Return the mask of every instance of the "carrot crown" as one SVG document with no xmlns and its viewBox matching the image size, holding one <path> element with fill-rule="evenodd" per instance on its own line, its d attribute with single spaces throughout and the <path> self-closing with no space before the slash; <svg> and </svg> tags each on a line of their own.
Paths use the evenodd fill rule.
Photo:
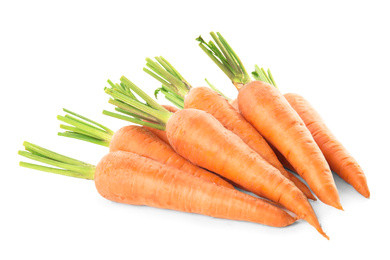
<svg viewBox="0 0 390 260">
<path fill-rule="evenodd" d="M 165 98 L 175 105 L 180 108 L 184 108 L 184 98 L 188 93 L 192 87 L 184 78 L 167 60 L 161 56 L 159 57 L 155 57 L 156 62 L 149 58 L 146 58 L 147 63 L 146 64 L 147 68 L 142 69 L 148 74 L 157 80 L 162 83 L 162 87 L 157 89 L 155 92 L 155 96 L 157 99 L 157 94 L 160 92 L 164 94 Z"/>
<path fill-rule="evenodd" d="M 24 142 L 23 145 L 26 149 L 18 151 L 18 154 L 25 157 L 48 165 L 54 166 L 56 167 L 51 167 L 35 164 L 24 162 L 20 162 L 19 165 L 23 167 L 67 176 L 80 178 L 94 180 L 95 166 L 72 158 L 59 154 L 36 145 L 28 142 Z"/>
<path fill-rule="evenodd" d="M 57 119 L 65 123 L 60 125 L 60 128 L 66 130 L 65 132 L 59 132 L 58 135 L 61 136 L 77 139 L 96 144 L 108 147 L 113 136 L 114 132 L 108 128 L 92 120 L 71 111 L 64 108 L 63 111 L 69 113 L 64 116 L 58 115 Z"/>
<path fill-rule="evenodd" d="M 255 71 L 252 72 L 252 75 L 256 80 L 268 83 L 278 88 L 277 84 L 276 83 L 270 70 L 269 68 L 267 71 L 267 73 L 263 68 L 259 68 L 259 66 L 257 65 L 255 65 Z"/>
<path fill-rule="evenodd" d="M 109 79 L 108 82 L 111 87 L 106 87 L 104 91 L 112 97 L 108 102 L 116 106 L 115 109 L 118 113 L 103 110 L 103 114 L 119 119 L 131 122 L 137 124 L 151 127 L 162 130 L 165 130 L 165 126 L 172 113 L 167 110 L 128 79 L 123 76 L 120 79 L 120 83 L 113 84 Z M 145 101 L 143 103 L 139 100 Z M 135 96 L 139 96 L 139 99 Z"/>
<path fill-rule="evenodd" d="M 250 76 L 247 72 L 241 61 L 237 55 L 231 47 L 218 31 L 215 35 L 213 31 L 210 34 L 214 41 L 205 42 L 201 36 L 195 39 L 200 42 L 199 45 L 200 47 L 213 61 L 230 79 L 237 89 L 239 89 L 244 85 L 250 82 L 251 80 Z"/>
</svg>

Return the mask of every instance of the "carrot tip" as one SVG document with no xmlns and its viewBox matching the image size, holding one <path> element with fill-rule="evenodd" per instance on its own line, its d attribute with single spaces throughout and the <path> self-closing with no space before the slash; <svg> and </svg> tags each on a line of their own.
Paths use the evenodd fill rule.
<svg viewBox="0 0 390 260">
<path fill-rule="evenodd" d="M 324 231 L 323 231 L 321 227 L 317 227 L 319 228 L 316 228 L 319 233 L 328 240 L 330 240 L 329 235 L 328 237 Z"/>
<path fill-rule="evenodd" d="M 320 234 L 322 235 L 328 240 L 330 240 L 329 236 L 328 236 L 323 232 Z"/>
</svg>

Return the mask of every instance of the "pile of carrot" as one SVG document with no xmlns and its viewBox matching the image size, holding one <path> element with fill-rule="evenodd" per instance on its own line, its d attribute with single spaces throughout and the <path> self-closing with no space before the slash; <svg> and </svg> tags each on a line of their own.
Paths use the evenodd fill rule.
<svg viewBox="0 0 390 260">
<path fill-rule="evenodd" d="M 339 194 L 333 178 L 332 170 L 367 199 L 370 195 L 365 175 L 356 161 L 336 138 L 308 101 L 298 94 L 281 94 L 271 72 L 255 66 L 255 70 L 250 76 L 237 55 L 221 34 L 211 32 L 212 40 L 207 42 L 201 37 L 197 38 L 200 47 L 229 78 L 238 91 L 237 99 L 231 100 L 206 80 L 210 87 L 193 87 L 164 57 L 147 58 L 144 71 L 161 83 L 154 94 L 161 93 L 176 107 L 160 104 L 127 78 L 122 76 L 117 84 L 108 79 L 108 86 L 103 90 L 110 96 L 109 103 L 115 106 L 115 112 L 103 110 L 104 115 L 130 122 L 115 132 L 95 121 L 65 109 L 66 115 L 56 117 L 62 122 L 60 136 L 82 140 L 109 148 L 108 152 L 95 166 L 27 142 L 23 144 L 25 148 L 18 154 L 42 164 L 20 162 L 20 166 L 67 176 L 93 180 L 100 195 L 108 200 L 135 205 L 144 205 L 206 215 L 219 218 L 247 221 L 277 227 L 285 227 L 301 219 L 306 221 L 325 237 L 329 239 L 323 230 L 310 202 L 318 199 L 325 204 L 342 210 Z"/>
</svg>

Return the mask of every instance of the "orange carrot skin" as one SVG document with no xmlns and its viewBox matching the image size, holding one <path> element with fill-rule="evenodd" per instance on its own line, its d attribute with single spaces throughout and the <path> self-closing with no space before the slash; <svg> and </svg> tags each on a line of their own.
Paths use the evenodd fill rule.
<svg viewBox="0 0 390 260">
<path fill-rule="evenodd" d="M 367 183 L 366 177 L 362 169 L 357 162 L 340 142 L 336 138 L 325 124 L 321 117 L 308 101 L 298 94 L 289 93 L 284 95 L 287 100 L 294 109 L 300 116 L 324 155 L 331 169 L 339 175 L 345 181 L 350 184 L 361 194 L 366 198 L 370 197 L 370 192 Z"/>
<path fill-rule="evenodd" d="M 233 108 L 238 111 L 239 111 L 238 103 L 237 99 L 235 99 L 230 102 L 230 103 Z"/>
<path fill-rule="evenodd" d="M 282 164 L 285 167 L 295 172 L 297 171 L 294 168 L 284 157 L 276 148 L 272 147 L 274 151 L 279 160 Z"/>
<path fill-rule="evenodd" d="M 240 89 L 238 96 L 238 101 L 240 112 L 263 136 L 272 145 L 288 160 L 297 172 L 307 183 L 316 196 L 324 203 L 339 209 L 342 209 L 339 198 L 338 192 L 335 185 L 332 174 L 324 156 L 300 117 L 289 104 L 279 90 L 267 83 L 257 81 L 253 81 Z"/>
<path fill-rule="evenodd" d="M 151 127 L 143 126 L 144 127 L 153 133 L 166 143 L 169 144 L 169 142 L 166 136 L 166 135 L 165 131 L 157 129 Z M 179 110 L 178 108 L 168 105 L 162 105 L 164 108 L 173 113 L 174 113 Z"/>
<path fill-rule="evenodd" d="M 154 134 L 163 141 L 167 144 L 170 145 L 169 142 L 168 137 L 167 139 L 166 132 L 164 130 L 160 130 L 155 128 L 144 126 L 142 127 L 146 129 Z"/>
<path fill-rule="evenodd" d="M 110 152 L 119 151 L 125 151 L 134 153 L 173 167 L 208 181 L 230 188 L 234 188 L 231 184 L 214 174 L 194 165 L 175 152 L 172 147 L 164 142 L 148 130 L 138 125 L 130 125 L 120 128 L 114 135 L 110 143 Z"/>
<path fill-rule="evenodd" d="M 295 213 L 299 218 L 303 218 L 316 228 L 318 231 L 326 237 L 320 226 L 313 210 L 305 195 L 289 180 L 285 177 L 275 168 L 263 159 L 260 155 L 255 152 L 236 135 L 224 127 L 220 122 L 207 112 L 195 109 L 182 109 L 173 114 L 167 123 L 166 130 L 169 141 L 175 151 L 195 164 L 218 174 L 240 185 L 259 196 L 264 197 L 282 205 L 287 209 Z"/>
<path fill-rule="evenodd" d="M 283 175 L 289 179 L 310 199 L 316 200 L 308 187 L 292 174 L 284 169 L 283 165 L 280 163 L 272 149 L 267 142 L 255 128 L 236 110 L 232 106 L 227 100 L 211 89 L 206 87 L 195 87 L 185 96 L 184 107 L 198 109 L 205 111 L 214 116 L 223 126 L 237 135 L 251 148 L 273 166 L 279 170 Z"/>
<path fill-rule="evenodd" d="M 136 205 L 143 205 L 186 212 L 202 214 L 214 217 L 253 222 L 278 227 L 283 227 L 291 224 L 296 220 L 284 211 L 270 204 L 238 191 L 214 184 L 193 176 L 189 174 L 147 158 L 131 153 L 122 151 L 118 151 L 108 154 L 102 158 L 96 168 L 95 179 L 95 185 L 100 195 L 107 199 L 117 202 Z"/>
</svg>

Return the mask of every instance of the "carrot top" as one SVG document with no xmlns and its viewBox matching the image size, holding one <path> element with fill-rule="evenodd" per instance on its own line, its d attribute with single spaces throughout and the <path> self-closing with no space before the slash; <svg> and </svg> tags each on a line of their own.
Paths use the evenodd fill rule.
<svg viewBox="0 0 390 260">
<path fill-rule="evenodd" d="M 94 180 L 95 166 L 63 155 L 57 153 L 34 144 L 28 142 L 24 142 L 23 145 L 26 149 L 18 151 L 18 154 L 25 157 L 48 165 L 54 166 L 56 167 L 51 167 L 35 164 L 24 162 L 20 162 L 19 165 L 23 167 L 57 174 L 85 179 Z"/>
<path fill-rule="evenodd" d="M 114 132 L 108 128 L 92 120 L 71 111 L 64 108 L 63 111 L 69 113 L 64 116 L 58 115 L 57 119 L 68 124 L 66 125 L 61 123 L 60 128 L 68 131 L 63 132 L 59 132 L 58 135 L 61 136 L 77 139 L 104 146 L 109 147 Z"/>
<path fill-rule="evenodd" d="M 250 76 L 247 72 L 240 59 L 228 43 L 219 32 L 216 33 L 212 32 L 210 34 L 214 41 L 210 41 L 207 43 L 200 35 L 196 40 L 200 42 L 199 45 L 201 48 L 213 61 L 230 79 L 237 89 L 239 89 L 244 85 L 252 81 L 251 80 Z"/>
<path fill-rule="evenodd" d="M 142 69 L 148 74 L 157 80 L 162 83 L 162 87 L 157 89 L 155 92 L 155 96 L 157 99 L 157 95 L 160 91 L 163 95 L 164 93 L 165 98 L 179 108 L 184 108 L 184 98 L 188 93 L 192 87 L 184 78 L 167 60 L 161 56 L 159 57 L 155 57 L 156 62 L 149 58 L 146 58 L 147 63 L 146 64 L 147 68 Z"/>
<path fill-rule="evenodd" d="M 261 68 L 257 65 L 255 65 L 255 71 L 252 72 L 252 75 L 256 80 L 268 83 L 274 86 L 278 89 L 278 87 L 276 83 L 270 70 L 271 69 L 267 69 L 267 73 L 264 69 L 265 68 Z"/>
<path fill-rule="evenodd" d="M 103 111 L 103 114 L 116 118 L 138 124 L 162 130 L 165 130 L 165 126 L 172 113 L 166 109 L 157 102 L 124 76 L 120 77 L 120 83 L 115 84 L 108 80 L 111 87 L 106 87 L 104 91 L 112 97 L 108 102 L 116 106 L 115 110 L 120 113 L 111 112 L 106 110 Z M 134 95 L 136 94 L 142 101 L 141 101 Z"/>
</svg>

